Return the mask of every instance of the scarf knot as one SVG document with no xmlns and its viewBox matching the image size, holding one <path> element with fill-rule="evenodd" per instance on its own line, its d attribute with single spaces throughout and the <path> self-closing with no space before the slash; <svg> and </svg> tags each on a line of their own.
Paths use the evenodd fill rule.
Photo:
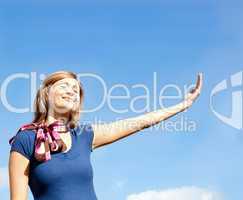
<svg viewBox="0 0 243 200">
<path fill-rule="evenodd" d="M 35 131 L 36 135 L 35 143 L 34 146 L 35 146 L 34 151 L 34 155 L 36 159 L 37 160 L 41 162 L 43 161 L 47 161 L 51 159 L 51 152 L 62 152 L 66 150 L 67 148 L 66 144 L 63 141 L 60 136 L 60 133 L 68 133 L 66 132 L 70 130 L 69 129 L 66 125 L 61 122 L 57 121 L 55 121 L 47 126 L 45 123 L 32 123 L 21 126 L 18 132 L 20 131 L 27 130 L 31 130 Z M 14 142 L 15 138 L 16 135 L 9 140 L 10 145 Z"/>
</svg>

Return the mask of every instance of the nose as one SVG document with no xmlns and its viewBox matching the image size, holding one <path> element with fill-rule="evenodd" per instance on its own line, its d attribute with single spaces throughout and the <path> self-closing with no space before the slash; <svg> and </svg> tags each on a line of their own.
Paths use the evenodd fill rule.
<svg viewBox="0 0 243 200">
<path fill-rule="evenodd" d="M 68 90 L 67 88 L 66 94 L 70 96 L 74 96 L 74 93 L 70 87 Z"/>
</svg>

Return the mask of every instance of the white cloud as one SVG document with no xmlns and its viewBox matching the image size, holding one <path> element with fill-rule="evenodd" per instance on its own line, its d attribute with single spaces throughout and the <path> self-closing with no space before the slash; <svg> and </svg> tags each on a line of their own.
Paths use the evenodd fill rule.
<svg viewBox="0 0 243 200">
<path fill-rule="evenodd" d="M 161 190 L 151 190 L 136 194 L 132 194 L 127 197 L 127 200 L 223 200 L 222 196 L 219 193 L 207 190 L 202 188 L 192 186 L 190 187 L 184 187 L 171 189 Z"/>
<path fill-rule="evenodd" d="M 0 167 L 0 189 L 2 189 L 8 187 L 9 183 L 8 174 L 8 168 L 6 167 Z"/>
</svg>

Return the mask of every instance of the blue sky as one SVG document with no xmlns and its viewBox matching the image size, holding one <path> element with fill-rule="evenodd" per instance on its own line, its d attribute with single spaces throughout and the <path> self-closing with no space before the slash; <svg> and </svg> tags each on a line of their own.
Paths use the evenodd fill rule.
<svg viewBox="0 0 243 200">
<path fill-rule="evenodd" d="M 39 2 L 29 1 L 6 1 L 0 0 L 0 82 L 2 86 L 7 77 L 15 73 L 22 73 L 29 74 L 34 71 L 38 75 L 47 74 L 59 70 L 67 70 L 79 73 L 91 73 L 102 77 L 109 88 L 116 84 L 123 84 L 128 87 L 132 97 L 144 93 L 131 87 L 142 82 L 153 92 L 153 73 L 157 73 L 157 85 L 159 89 L 168 84 L 176 84 L 182 89 L 184 85 L 194 83 L 198 72 L 204 72 L 204 86 L 201 96 L 191 109 L 168 120 L 175 121 L 183 117 L 195 121 L 197 125 L 196 130 L 190 134 L 185 130 L 174 132 L 163 130 L 144 130 L 117 142 L 97 149 L 92 154 L 92 160 L 94 172 L 94 183 L 96 192 L 99 199 L 114 200 L 127 200 L 129 195 L 141 193 L 145 191 L 160 191 L 173 190 L 184 187 L 196 187 L 212 192 L 219 192 L 224 200 L 240 200 L 243 195 L 241 188 L 243 183 L 243 176 L 242 172 L 243 136 L 242 131 L 224 123 L 215 116 L 210 108 L 210 93 L 217 83 L 242 70 L 243 36 L 242 19 L 243 2 L 237 1 L 194 1 L 190 0 L 182 1 L 97 1 L 43 1 Z M 8 139 L 13 135 L 20 125 L 30 121 L 33 113 L 16 113 L 8 111 L 1 100 L 0 113 L 1 147 L 0 174 L 6 183 L 6 170 L 9 153 Z M 11 83 L 8 88 L 7 95 L 9 102 L 16 107 L 29 107 L 32 103 L 30 97 L 30 83 L 26 80 L 20 79 Z M 81 80 L 84 86 L 85 94 L 85 108 L 91 108 L 98 104 L 103 95 L 101 86 L 98 82 L 86 77 Z M 107 121 L 136 116 L 139 114 L 130 111 L 120 114 L 111 111 L 106 102 L 100 110 L 91 113 L 87 113 L 80 119 L 93 121 L 97 118 Z M 229 116 L 231 112 L 231 93 L 237 90 L 242 90 L 242 86 L 238 88 L 229 88 L 215 97 L 214 102 L 215 109 L 222 114 Z M 9 190 L 4 182 L 0 187 L 1 199 L 8 199 Z M 116 101 L 114 105 L 121 109 L 129 107 L 130 99 Z M 167 100 L 166 105 L 173 105 L 179 101 Z M 144 107 L 144 101 L 136 103 L 136 107 Z M 124 94 L 124 90 L 118 90 L 116 95 Z M 42 83 L 38 78 L 38 84 Z M 154 108 L 151 103 L 150 109 Z"/>
</svg>

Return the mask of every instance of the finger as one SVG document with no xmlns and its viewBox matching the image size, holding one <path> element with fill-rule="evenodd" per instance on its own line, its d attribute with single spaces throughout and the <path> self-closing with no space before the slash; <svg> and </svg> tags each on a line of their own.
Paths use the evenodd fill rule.
<svg viewBox="0 0 243 200">
<path fill-rule="evenodd" d="M 200 73 L 200 85 L 199 90 L 201 91 L 203 83 L 203 75 L 204 74 Z"/>
<path fill-rule="evenodd" d="M 201 81 L 201 77 L 200 72 L 197 76 L 196 89 L 200 87 Z"/>
<path fill-rule="evenodd" d="M 200 89 L 202 84 L 202 73 L 199 73 L 197 76 L 196 86 L 190 90 L 190 93 L 192 93 L 196 92 L 196 90 Z"/>
<path fill-rule="evenodd" d="M 202 73 L 199 73 L 198 76 L 197 85 L 197 89 L 199 89 L 199 91 L 200 91 L 202 87 L 202 84 L 203 80 L 202 82 L 203 77 Z"/>
</svg>

